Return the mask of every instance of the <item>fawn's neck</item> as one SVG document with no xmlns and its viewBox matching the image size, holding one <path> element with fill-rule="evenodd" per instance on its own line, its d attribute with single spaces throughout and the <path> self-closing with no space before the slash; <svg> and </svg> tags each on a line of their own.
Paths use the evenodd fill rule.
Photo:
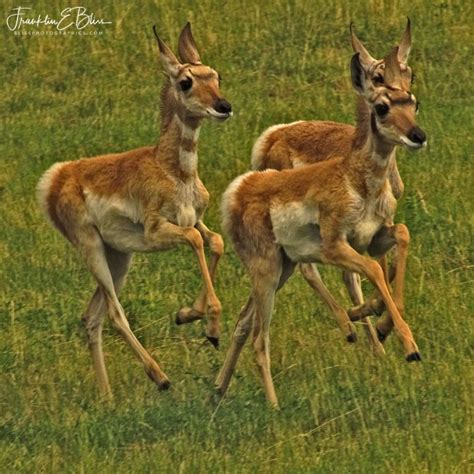
<svg viewBox="0 0 474 474">
<path fill-rule="evenodd" d="M 353 143 L 351 156 L 348 157 L 347 162 L 352 177 L 357 183 L 357 187 L 366 195 L 378 195 L 383 188 L 388 177 L 389 170 L 395 157 L 395 146 L 387 141 L 378 130 L 374 114 L 369 108 L 363 99 L 359 98 L 357 106 L 357 119 L 355 137 Z"/>
<path fill-rule="evenodd" d="M 168 173 L 184 181 L 194 178 L 197 174 L 197 166 L 198 162 L 197 147 L 201 123 L 201 119 L 197 119 L 189 116 L 177 102 L 172 91 L 169 83 L 163 87 L 161 106 L 162 117 L 161 126 L 161 132 L 156 155 L 160 163 Z"/>
</svg>

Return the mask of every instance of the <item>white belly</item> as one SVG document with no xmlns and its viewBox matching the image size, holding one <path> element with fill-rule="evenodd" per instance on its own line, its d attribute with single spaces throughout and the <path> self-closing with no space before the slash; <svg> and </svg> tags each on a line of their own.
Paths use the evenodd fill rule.
<svg viewBox="0 0 474 474">
<path fill-rule="evenodd" d="M 272 208 L 270 213 L 273 230 L 277 244 L 281 245 L 288 257 L 295 262 L 322 262 L 322 244 L 319 226 L 319 213 L 316 206 L 300 203 L 292 203 Z M 350 245 L 360 253 L 365 252 L 373 237 L 386 220 L 371 209 L 367 209 L 353 224 L 346 237 Z"/>
<path fill-rule="evenodd" d="M 122 199 L 112 196 L 97 196 L 92 193 L 86 191 L 86 202 L 90 215 L 92 221 L 97 228 L 103 240 L 109 245 L 117 250 L 127 253 L 138 251 L 148 251 L 150 249 L 144 238 L 143 213 L 139 203 L 131 200 Z"/>
<path fill-rule="evenodd" d="M 321 261 L 321 240 L 318 222 L 318 209 L 314 206 L 308 205 L 301 203 L 291 203 L 283 206 L 279 206 L 272 209 L 270 214 L 276 242 L 281 245 L 288 257 L 295 262 L 317 262 Z"/>
</svg>

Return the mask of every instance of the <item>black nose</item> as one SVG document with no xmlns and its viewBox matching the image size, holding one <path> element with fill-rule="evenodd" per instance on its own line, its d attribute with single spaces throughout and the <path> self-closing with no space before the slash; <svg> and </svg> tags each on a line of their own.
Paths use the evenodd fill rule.
<svg viewBox="0 0 474 474">
<path fill-rule="evenodd" d="M 232 107 L 230 103 L 224 99 L 218 99 L 215 104 L 214 107 L 215 110 L 220 113 L 224 113 L 228 114 L 232 111 Z"/>
<path fill-rule="evenodd" d="M 418 127 L 413 127 L 407 136 L 412 142 L 422 145 L 426 140 L 426 135 L 423 130 Z"/>
</svg>

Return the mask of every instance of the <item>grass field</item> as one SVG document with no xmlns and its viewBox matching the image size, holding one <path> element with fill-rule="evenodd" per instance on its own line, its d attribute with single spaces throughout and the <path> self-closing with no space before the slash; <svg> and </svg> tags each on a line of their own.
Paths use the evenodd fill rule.
<svg viewBox="0 0 474 474">
<path fill-rule="evenodd" d="M 101 36 L 15 36 L 2 24 L 0 184 L 1 201 L 0 358 L 0 472 L 178 472 L 467 473 L 472 452 L 472 318 L 474 311 L 472 259 L 473 204 L 472 5 L 460 0 L 358 1 L 186 1 L 128 2 L 122 0 L 86 6 L 98 16 L 112 21 Z M 406 188 L 396 219 L 409 225 L 412 238 L 406 289 L 406 314 L 425 360 L 420 364 L 405 364 L 399 341 L 393 336 L 386 342 L 387 356 L 381 360 L 374 359 L 362 334 L 355 346 L 345 343 L 333 319 L 297 274 L 278 295 L 272 327 L 272 367 L 282 411 L 274 412 L 267 406 L 249 348 L 245 349 L 227 397 L 219 406 L 210 398 L 213 381 L 225 354 L 234 320 L 249 291 L 248 279 L 229 242 L 216 287 L 224 307 L 222 349 L 217 351 L 204 341 L 202 324 L 174 326 L 174 311 L 193 300 L 201 284 L 193 253 L 185 247 L 167 253 L 137 255 L 121 299 L 133 329 L 173 381 L 171 391 L 158 393 L 117 333 L 107 323 L 104 336 L 106 359 L 115 399 L 111 406 L 98 401 L 95 379 L 80 316 L 95 284 L 70 246 L 45 223 L 33 196 L 38 178 L 52 163 L 155 143 L 158 139 L 159 93 L 162 82 L 151 26 L 155 22 L 164 39 L 174 46 L 181 27 L 190 19 L 205 63 L 215 66 L 223 77 L 222 90 L 235 109 L 235 117 L 223 125 L 205 122 L 200 137 L 200 174 L 212 197 L 206 220 L 210 228 L 219 229 L 219 198 L 231 179 L 249 169 L 251 144 L 268 125 L 299 119 L 328 119 L 352 123 L 355 97 L 349 79 L 350 48 L 348 26 L 352 19 L 360 36 L 376 57 L 381 57 L 397 42 L 404 28 L 406 14 L 413 20 L 414 42 L 410 63 L 418 76 L 413 90 L 422 104 L 418 120 L 430 139 L 427 151 L 415 155 L 401 150 L 397 157 Z M 325 267 L 322 274 L 339 299 L 349 305 L 337 270 Z M 77 1 L 32 2 L 35 14 L 52 15 Z M 3 19 L 13 4 L 3 4 Z"/>
</svg>

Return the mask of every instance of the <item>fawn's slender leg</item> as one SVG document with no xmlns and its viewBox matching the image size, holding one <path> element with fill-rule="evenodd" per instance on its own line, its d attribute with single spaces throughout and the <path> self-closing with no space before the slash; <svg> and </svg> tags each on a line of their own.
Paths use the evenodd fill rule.
<svg viewBox="0 0 474 474">
<path fill-rule="evenodd" d="M 102 292 L 99 286 L 90 301 L 82 319 L 85 324 L 89 347 L 93 361 L 94 368 L 96 373 L 99 387 L 99 393 L 103 396 L 111 398 L 111 392 L 104 360 L 102 348 L 102 327 L 103 319 L 106 309 Z M 126 275 L 131 261 L 131 255 L 122 253 L 105 246 L 104 248 L 108 266 L 111 273 L 116 293 L 119 293 L 125 282 Z"/>
<path fill-rule="evenodd" d="M 342 267 L 347 270 L 364 273 L 376 287 L 380 293 L 389 313 L 394 326 L 405 350 L 405 356 L 408 361 L 421 360 L 421 357 L 411 331 L 406 322 L 404 321 L 393 300 L 385 280 L 382 268 L 379 263 L 368 257 L 363 256 L 359 254 L 345 241 L 340 239 L 325 242 L 324 256 L 327 263 L 331 263 Z"/>
<path fill-rule="evenodd" d="M 343 280 L 345 284 L 352 301 L 356 305 L 360 305 L 364 303 L 364 300 L 362 292 L 360 275 L 356 273 L 344 271 L 343 274 Z M 365 331 L 372 349 L 377 356 L 381 356 L 385 355 L 385 350 L 379 339 L 376 331 L 368 317 L 366 317 L 361 319 Z"/>
<path fill-rule="evenodd" d="M 100 395 L 108 398 L 112 398 L 111 390 L 105 365 L 102 347 L 102 325 L 105 312 L 105 306 L 103 296 L 100 288 L 98 285 L 82 317 L 86 330 L 89 349 L 91 354 L 99 388 Z"/>
<path fill-rule="evenodd" d="M 242 349 L 246 342 L 252 328 L 252 323 L 255 309 L 252 298 L 250 296 L 246 304 L 241 310 L 233 331 L 231 338 L 231 343 L 226 355 L 224 363 L 220 370 L 215 382 L 217 392 L 221 395 L 224 395 L 228 387 Z"/>
<path fill-rule="evenodd" d="M 300 264 L 300 269 L 302 274 L 308 283 L 315 291 L 333 314 L 343 334 L 348 342 L 354 342 L 357 340 L 357 336 L 354 325 L 349 318 L 346 311 L 335 299 L 324 284 L 316 265 L 307 263 Z"/>
<path fill-rule="evenodd" d="M 157 384 L 160 389 L 168 388 L 169 381 L 166 375 L 155 361 L 144 348 L 133 333 L 130 328 L 122 307 L 117 297 L 111 272 L 109 268 L 104 245 L 96 229 L 91 226 L 80 230 L 82 238 L 78 239 L 77 246 L 89 269 L 97 281 L 105 301 L 109 316 L 113 325 L 118 331 L 124 340 L 128 343 L 136 357 L 140 360 L 144 367 L 145 371 L 153 381 Z"/>
<path fill-rule="evenodd" d="M 215 280 L 215 275 L 218 263 L 224 251 L 224 243 L 222 237 L 218 234 L 209 230 L 201 220 L 195 226 L 200 233 L 204 240 L 204 243 L 209 246 L 211 254 L 211 259 L 209 267 L 209 273 L 213 283 Z M 203 319 L 207 309 L 207 294 L 206 287 L 203 286 L 197 298 L 191 308 L 185 307 L 179 310 L 176 317 L 176 323 L 181 324 L 188 323 L 197 320 Z M 210 321 L 209 324 L 216 324 Z"/>
<path fill-rule="evenodd" d="M 410 236 L 408 229 L 404 224 L 395 224 L 391 229 L 394 238 L 396 242 L 395 271 L 393 285 L 393 299 L 402 317 L 404 316 L 404 286 Z M 394 323 L 389 312 L 385 317 L 380 319 L 376 324 L 376 328 L 380 339 L 383 341 L 393 329 Z"/>
<path fill-rule="evenodd" d="M 227 389 L 236 366 L 238 358 L 242 349 L 246 342 L 251 331 L 255 313 L 255 305 L 252 295 L 241 311 L 233 332 L 231 340 L 231 344 L 227 352 L 225 361 L 220 371 L 216 380 L 216 389 L 220 395 L 224 395 Z M 292 274 L 294 270 L 295 265 L 287 259 L 283 257 L 283 265 L 279 283 L 278 284 L 277 291 L 281 288 Z"/>
<path fill-rule="evenodd" d="M 209 341 L 216 347 L 218 346 L 220 331 L 220 317 L 222 310 L 222 306 L 215 292 L 204 252 L 204 240 L 199 231 L 194 227 L 181 227 L 161 218 L 156 219 L 156 216 L 151 215 L 145 223 L 145 238 L 152 250 L 159 250 L 169 248 L 179 243 L 185 243 L 190 245 L 197 257 L 202 280 L 206 293 L 206 298 L 208 306 L 209 322 L 206 328 L 206 335 Z"/>
<path fill-rule="evenodd" d="M 215 293 L 210 272 L 207 266 L 207 263 L 204 251 L 204 243 L 200 233 L 196 229 L 192 228 L 195 233 L 190 234 L 188 240 L 197 256 L 206 294 L 206 300 L 209 306 L 208 313 L 209 320 L 206 329 L 206 335 L 208 340 L 217 348 L 219 343 L 220 329 L 220 322 L 222 309 L 221 304 Z M 217 260 L 215 264 L 217 266 Z"/>
<path fill-rule="evenodd" d="M 254 268 L 259 269 L 253 271 L 252 278 L 252 296 L 254 301 L 255 309 L 253 321 L 253 342 L 255 354 L 255 358 L 262 380 L 266 397 L 269 403 L 276 408 L 278 407 L 278 402 L 271 374 L 270 365 L 270 343 L 269 332 L 274 303 L 275 295 L 282 271 L 281 261 L 278 260 L 274 261 L 259 262 Z"/>
<path fill-rule="evenodd" d="M 404 224 L 396 224 L 389 227 L 384 227 L 378 234 L 369 248 L 370 255 L 384 255 L 396 244 L 396 252 L 390 270 L 385 274 L 389 281 L 394 281 L 393 299 L 400 313 L 404 315 L 404 283 L 410 236 L 408 229 Z M 347 310 L 351 320 L 357 320 L 369 315 L 374 314 L 381 315 L 385 309 L 385 304 L 379 294 L 375 294 L 370 300 L 365 303 Z M 383 319 L 379 320 L 376 326 L 379 339 L 383 342 L 393 328 L 393 323 L 388 313 Z"/>
</svg>

